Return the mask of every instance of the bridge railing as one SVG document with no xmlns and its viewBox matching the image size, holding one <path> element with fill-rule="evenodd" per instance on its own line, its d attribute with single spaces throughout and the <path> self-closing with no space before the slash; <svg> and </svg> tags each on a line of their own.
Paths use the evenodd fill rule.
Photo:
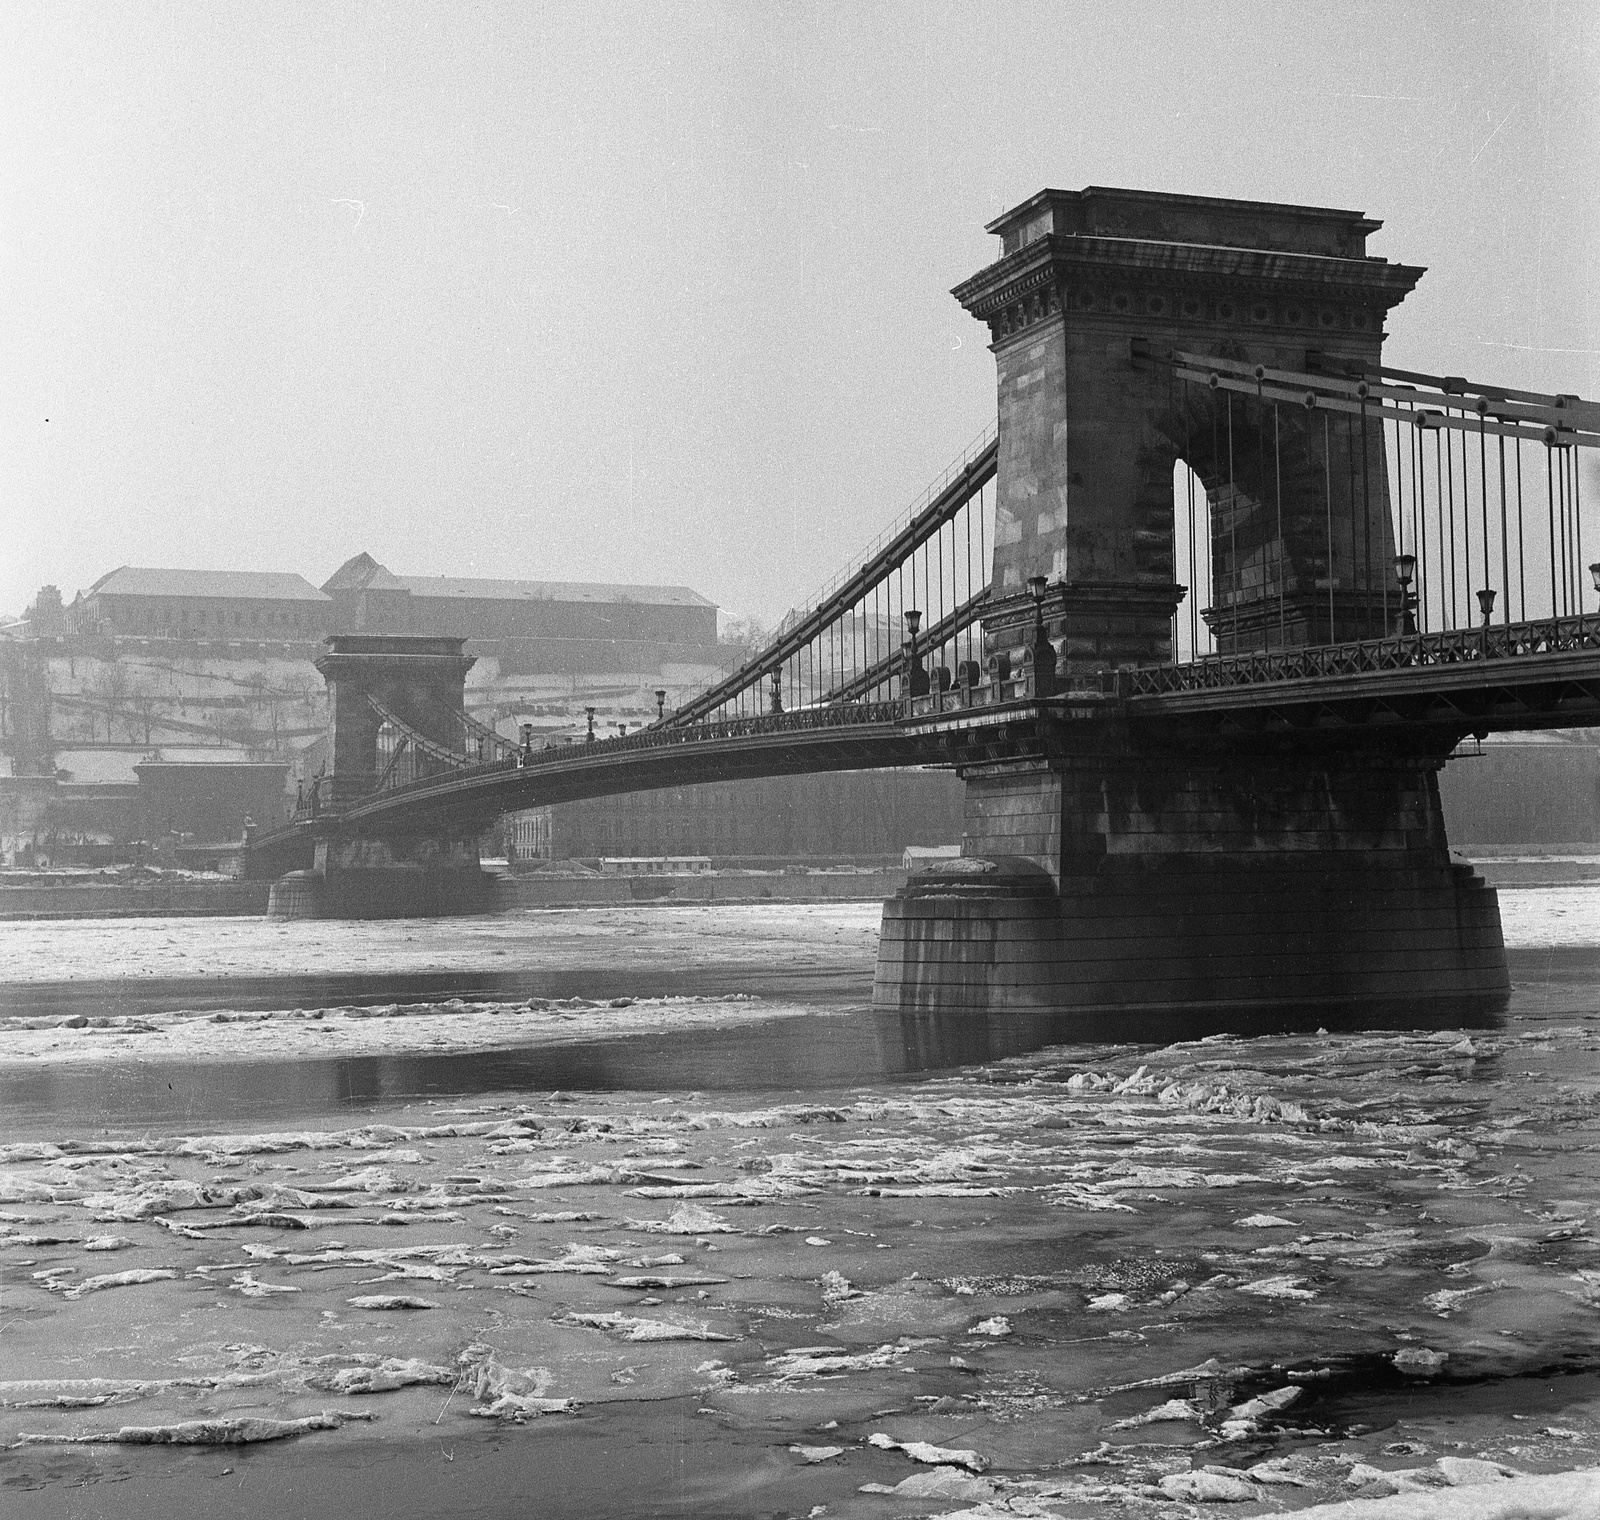
<svg viewBox="0 0 1600 1520">
<path fill-rule="evenodd" d="M 1349 643 L 1213 656 L 1187 663 L 1136 668 L 1121 673 L 1127 695 L 1136 696 L 1245 687 L 1271 683 L 1355 675 L 1409 668 L 1516 659 L 1571 651 L 1600 649 L 1600 614 L 1532 619 L 1517 623 L 1392 636 Z"/>
<path fill-rule="evenodd" d="M 1042 701 L 1071 711 L 1074 698 L 1093 703 L 1188 692 L 1222 691 L 1407 669 L 1505 663 L 1570 652 L 1600 650 L 1600 613 L 1476 628 L 1392 636 L 1348 643 L 1209 657 L 1186 663 L 1068 674 L 1055 678 L 1048 692 L 1039 693 L 1029 675 L 1000 681 L 968 682 L 915 697 L 811 705 L 781 712 L 707 718 L 694 723 L 645 729 L 623 736 L 515 749 L 488 760 L 451 752 L 389 715 L 395 733 L 393 757 L 371 793 L 428 792 L 440 785 L 513 772 L 564 769 L 576 762 L 606 761 L 753 739 L 855 729 L 864 732 L 986 712 L 1004 719 L 1006 709 L 1030 709 Z M 331 778 L 321 778 L 305 793 L 294 820 L 302 824 L 335 811 L 327 787 Z"/>
<path fill-rule="evenodd" d="M 739 717 L 716 718 L 678 727 L 655 727 L 624 736 L 557 743 L 538 748 L 505 746 L 496 757 L 483 759 L 446 750 L 390 714 L 384 715 L 398 736 L 393 745 L 399 763 L 385 764 L 370 794 L 428 789 L 442 780 L 458 780 L 524 770 L 565 767 L 577 759 L 592 760 L 744 739 L 833 730 L 890 726 L 909 715 L 905 701 L 866 701 Z M 330 778 L 323 777 L 308 790 L 294 816 L 297 822 L 310 821 L 331 810 Z M 407 764 L 405 755 L 417 757 Z"/>
</svg>

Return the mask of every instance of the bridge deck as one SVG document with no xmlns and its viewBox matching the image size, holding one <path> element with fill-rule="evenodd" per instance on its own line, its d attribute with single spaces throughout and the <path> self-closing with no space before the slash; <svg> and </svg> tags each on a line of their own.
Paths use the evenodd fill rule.
<svg viewBox="0 0 1600 1520">
<path fill-rule="evenodd" d="M 740 719 L 652 727 L 630 736 L 550 748 L 511 760 L 463 764 L 445 773 L 393 786 L 254 838 L 251 853 L 261 860 L 304 849 L 318 833 L 351 826 L 403 832 L 446 826 L 483 827 L 503 812 L 573 800 L 715 781 L 831 770 L 962 764 L 1038 753 L 1047 729 L 1054 745 L 1071 745 L 1073 726 L 1120 718 L 1142 729 L 1166 728 L 1176 743 L 1269 729 L 1408 728 L 1439 741 L 1469 734 L 1600 724 L 1600 617 L 1585 616 L 1475 630 L 1244 655 L 1080 677 L 1064 693 L 1037 701 L 1020 681 L 967 694 L 950 692 L 909 702 L 844 703 Z"/>
</svg>

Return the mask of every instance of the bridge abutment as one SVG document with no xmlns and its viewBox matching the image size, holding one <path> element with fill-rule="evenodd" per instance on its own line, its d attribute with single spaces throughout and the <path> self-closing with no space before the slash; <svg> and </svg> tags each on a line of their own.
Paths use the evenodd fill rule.
<svg viewBox="0 0 1600 1520">
<path fill-rule="evenodd" d="M 284 918 L 385 918 L 446 916 L 490 911 L 493 882 L 480 866 L 477 838 L 434 837 L 381 839 L 337 836 L 319 841 L 312 868 L 291 873 L 272 884 L 268 916 Z"/>
<path fill-rule="evenodd" d="M 1218 1026 L 1254 1016 L 1381 1008 L 1480 1011 L 1504 1005 L 1509 988 L 1496 894 L 1472 870 L 1449 857 L 1436 782 L 1439 759 L 1421 754 L 1153 756 L 1134 752 L 1054 757 L 970 772 L 962 860 L 916 877 L 886 905 L 873 1000 L 880 1009 L 943 1014 L 1153 1014 L 1181 1011 Z"/>
</svg>

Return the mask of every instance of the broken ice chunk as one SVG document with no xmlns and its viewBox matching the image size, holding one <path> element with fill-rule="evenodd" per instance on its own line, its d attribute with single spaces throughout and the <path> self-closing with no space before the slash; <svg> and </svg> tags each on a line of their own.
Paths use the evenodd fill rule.
<svg viewBox="0 0 1600 1520">
<path fill-rule="evenodd" d="M 1241 1476 L 1232 1476 L 1222 1472 L 1203 1469 L 1199 1471 L 1170 1474 L 1161 1478 L 1158 1485 L 1163 1494 L 1172 1499 L 1193 1502 L 1250 1502 L 1260 1497 L 1254 1485 Z"/>
<path fill-rule="evenodd" d="M 932 1465 L 949 1465 L 965 1468 L 972 1472 L 982 1473 L 989 1465 L 989 1460 L 973 1450 L 945 1448 L 921 1441 L 901 1442 L 882 1432 L 875 1432 L 868 1436 L 868 1444 L 883 1450 L 899 1450 L 916 1461 Z"/>
<path fill-rule="evenodd" d="M 1261 1297 L 1284 1299 L 1307 1300 L 1316 1299 L 1317 1293 L 1313 1290 L 1302 1288 L 1303 1278 L 1287 1275 L 1280 1275 L 1240 1284 L 1237 1291 Z"/>
<path fill-rule="evenodd" d="M 157 1281 L 174 1279 L 179 1275 L 174 1269 L 136 1269 L 118 1273 L 105 1274 L 89 1278 L 65 1291 L 63 1296 L 70 1300 L 76 1300 L 87 1294 L 111 1288 L 145 1284 Z"/>
<path fill-rule="evenodd" d="M 1448 1359 L 1449 1353 L 1438 1352 L 1425 1347 L 1408 1347 L 1400 1348 L 1392 1357 L 1392 1363 L 1401 1372 L 1418 1376 L 1434 1376 Z"/>
</svg>

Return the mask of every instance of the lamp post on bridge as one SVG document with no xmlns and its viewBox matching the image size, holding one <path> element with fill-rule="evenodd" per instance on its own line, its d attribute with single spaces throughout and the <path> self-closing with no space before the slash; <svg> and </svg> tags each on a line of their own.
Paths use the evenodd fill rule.
<svg viewBox="0 0 1600 1520">
<path fill-rule="evenodd" d="M 907 652 L 907 665 L 905 683 L 907 717 L 912 715 L 916 698 L 927 694 L 929 687 L 928 677 L 922 668 L 917 645 L 917 639 L 923 613 L 917 609 L 906 609 L 903 613 L 903 619 L 908 635 L 906 640 Z"/>
<path fill-rule="evenodd" d="M 1033 668 L 1033 695 L 1036 700 L 1054 695 L 1056 688 L 1056 652 L 1049 639 L 1043 616 L 1043 605 L 1048 586 L 1047 578 L 1041 575 L 1028 578 L 1027 588 L 1035 606 L 1035 622 L 1032 652 Z"/>
<path fill-rule="evenodd" d="M 593 743 L 596 737 L 595 728 L 595 720 L 597 709 L 591 706 L 586 708 L 587 724 L 586 742 Z"/>
<path fill-rule="evenodd" d="M 785 711 L 781 691 L 781 668 L 776 666 L 771 670 L 770 713 L 774 715 L 780 715 Z"/>
<path fill-rule="evenodd" d="M 1401 608 L 1398 616 L 1399 626 L 1397 631 L 1400 636 L 1415 636 L 1418 630 L 1413 611 L 1417 603 L 1417 596 L 1411 591 L 1416 565 L 1416 555 L 1402 553 L 1395 556 L 1393 562 L 1396 579 L 1400 587 Z"/>
<path fill-rule="evenodd" d="M 1600 593 L 1600 561 L 1597 561 L 1588 567 L 1595 589 Z"/>
<path fill-rule="evenodd" d="M 1496 598 L 1496 591 L 1491 588 L 1483 588 L 1475 593 L 1483 617 L 1480 632 L 1480 648 L 1482 657 L 1487 658 L 1487 638 Z"/>
<path fill-rule="evenodd" d="M 658 721 L 664 721 L 664 706 L 666 694 L 666 689 L 656 689 L 654 693 L 657 701 L 658 715 Z"/>
</svg>

